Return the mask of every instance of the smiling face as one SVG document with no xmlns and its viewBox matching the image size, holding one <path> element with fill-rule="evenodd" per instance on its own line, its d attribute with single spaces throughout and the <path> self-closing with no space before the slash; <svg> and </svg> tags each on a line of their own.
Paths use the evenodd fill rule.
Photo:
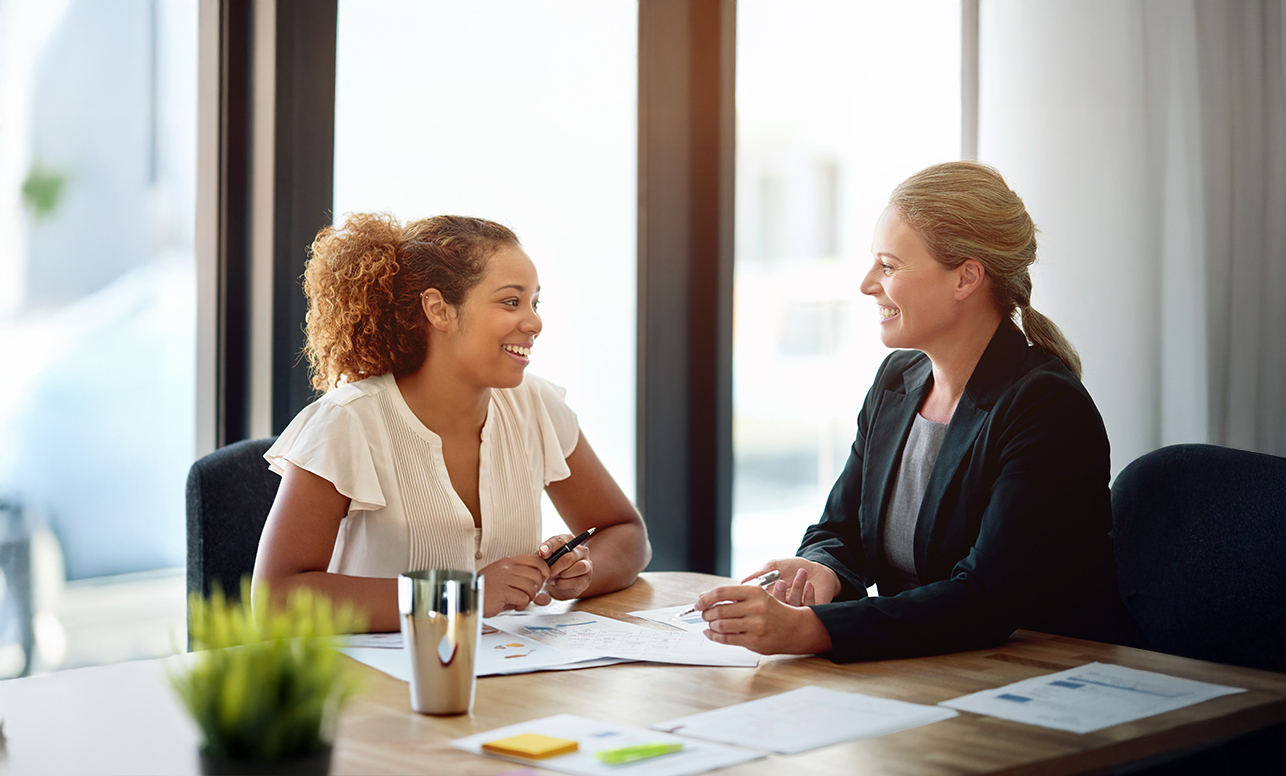
<svg viewBox="0 0 1286 776">
<path fill-rule="evenodd" d="M 479 387 L 492 388 L 512 388 L 521 384 L 524 371 L 530 360 L 533 345 L 543 326 L 537 310 L 539 298 L 539 282 L 534 264 L 519 246 L 509 245 L 497 250 L 488 260 L 486 274 L 455 310 L 453 324 L 444 337 L 436 338 L 430 349 L 441 346 L 456 364 L 461 378 Z"/>
<path fill-rule="evenodd" d="M 862 282 L 861 291 L 876 300 L 880 317 L 881 340 L 887 347 L 917 349 L 933 355 L 933 351 L 950 340 L 958 324 L 958 296 L 960 271 L 951 269 L 936 260 L 920 237 L 904 222 L 895 209 L 890 207 L 885 210 L 877 223 L 872 243 L 873 264 Z"/>
</svg>

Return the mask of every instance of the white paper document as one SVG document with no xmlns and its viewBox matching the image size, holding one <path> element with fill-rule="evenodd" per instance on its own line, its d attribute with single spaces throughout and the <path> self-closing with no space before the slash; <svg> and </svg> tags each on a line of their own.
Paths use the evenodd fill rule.
<svg viewBox="0 0 1286 776">
<path fill-rule="evenodd" d="M 757 666 L 759 656 L 745 648 L 715 643 L 700 634 L 675 630 L 660 630 L 631 624 L 598 615 L 581 612 L 569 612 L 561 614 L 521 614 L 492 618 L 489 622 L 497 627 L 524 639 L 587 657 L 612 657 L 631 660 L 696 665 L 729 666 Z"/>
<path fill-rule="evenodd" d="M 547 670 L 566 670 L 616 664 L 625 661 L 615 658 L 606 658 L 567 653 L 489 626 L 489 620 L 484 622 L 475 668 L 475 676 L 505 675 Z M 398 637 L 395 644 L 390 639 L 380 640 L 377 646 L 369 646 L 369 642 L 361 637 L 350 637 L 346 641 L 351 646 L 341 647 L 341 651 L 352 658 L 407 682 L 411 679 L 409 654 L 402 648 L 401 634 L 378 634 Z"/>
<path fill-rule="evenodd" d="M 377 648 L 392 649 L 401 649 L 403 645 L 403 638 L 401 632 L 391 632 L 387 633 L 374 633 L 350 634 L 340 637 L 340 645 L 344 647 Z"/>
<path fill-rule="evenodd" d="M 689 605 L 676 606 L 659 609 L 630 612 L 633 616 L 681 630 L 697 633 L 703 633 L 709 626 L 704 620 L 701 612 L 686 613 L 693 607 Z"/>
<path fill-rule="evenodd" d="M 516 757 L 500 757 L 511 761 L 582 776 L 598 776 L 627 773 L 631 776 L 681 776 L 700 773 L 758 759 L 764 756 L 762 752 L 749 752 L 706 742 L 692 741 L 643 729 L 610 724 L 568 714 L 561 714 L 505 727 L 453 741 L 453 747 L 478 754 L 495 757 L 500 755 L 482 752 L 481 744 L 526 733 L 533 733 L 578 741 L 579 749 L 575 752 L 539 760 L 528 760 Z M 594 757 L 597 751 L 664 742 L 681 742 L 684 746 L 680 751 L 622 765 L 606 765 Z"/>
<path fill-rule="evenodd" d="M 648 628 L 597 615 L 575 612 L 556 614 L 533 612 L 510 612 L 484 620 L 475 671 L 478 677 L 523 673 L 535 671 L 580 669 L 632 661 L 646 661 L 681 664 L 752 667 L 758 665 L 759 656 L 744 648 L 718 644 L 698 633 Z M 400 633 L 351 635 L 341 640 L 341 651 L 353 658 L 404 681 L 411 681 L 410 664 Z"/>
<path fill-rule="evenodd" d="M 409 682 L 411 677 L 409 660 L 404 650 L 372 647 L 340 647 L 339 651 L 352 658 L 403 681 Z"/>
<path fill-rule="evenodd" d="M 1220 696 L 1243 692 L 1241 688 L 1222 686 L 1109 664 L 1091 663 L 1078 668 L 1034 678 L 943 702 L 943 706 L 1024 723 L 1083 734 L 1114 725 L 1166 712 Z"/>
<path fill-rule="evenodd" d="M 785 754 L 794 754 L 841 742 L 874 737 L 939 721 L 957 716 L 955 711 L 937 706 L 922 705 L 811 686 L 727 707 L 654 724 L 651 728 L 672 733 Z"/>
</svg>

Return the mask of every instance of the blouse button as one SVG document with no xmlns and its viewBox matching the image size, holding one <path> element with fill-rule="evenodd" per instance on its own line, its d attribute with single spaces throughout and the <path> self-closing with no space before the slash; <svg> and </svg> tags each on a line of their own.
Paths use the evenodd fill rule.
<svg viewBox="0 0 1286 776">
<path fill-rule="evenodd" d="M 478 560 L 482 559 L 483 555 L 484 554 L 480 552 L 476 552 L 475 557 L 475 559 L 479 559 Z"/>
</svg>

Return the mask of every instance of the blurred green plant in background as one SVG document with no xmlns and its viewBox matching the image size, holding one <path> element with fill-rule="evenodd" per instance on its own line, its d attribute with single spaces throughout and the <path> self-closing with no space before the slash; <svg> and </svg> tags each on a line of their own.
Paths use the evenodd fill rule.
<svg viewBox="0 0 1286 776">
<path fill-rule="evenodd" d="M 61 201 L 69 176 L 62 171 L 35 163 L 21 186 L 22 200 L 38 219 L 46 218 L 54 213 Z"/>
<path fill-rule="evenodd" d="M 229 601 L 217 586 L 208 600 L 194 594 L 190 597 L 189 632 L 194 653 L 187 671 L 171 673 L 171 682 L 203 734 L 202 753 L 208 757 L 263 761 L 305 757 L 325 750 L 330 744 L 340 708 L 358 689 L 350 660 L 336 649 L 336 636 L 365 630 L 364 620 L 350 605 L 334 606 L 328 598 L 305 589 L 293 591 L 284 607 L 268 607 L 268 593 L 262 586 L 252 594 L 249 579 L 243 580 L 241 601 Z"/>
</svg>

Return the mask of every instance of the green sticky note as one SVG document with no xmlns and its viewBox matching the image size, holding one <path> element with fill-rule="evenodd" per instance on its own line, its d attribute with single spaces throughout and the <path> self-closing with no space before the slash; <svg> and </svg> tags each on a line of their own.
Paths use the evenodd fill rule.
<svg viewBox="0 0 1286 776">
<path fill-rule="evenodd" d="M 651 758 L 680 751 L 684 748 L 684 744 L 675 742 L 676 743 L 657 743 L 629 746 L 616 749 L 602 750 L 595 753 L 596 758 L 605 764 L 612 765 L 623 764 Z"/>
</svg>

